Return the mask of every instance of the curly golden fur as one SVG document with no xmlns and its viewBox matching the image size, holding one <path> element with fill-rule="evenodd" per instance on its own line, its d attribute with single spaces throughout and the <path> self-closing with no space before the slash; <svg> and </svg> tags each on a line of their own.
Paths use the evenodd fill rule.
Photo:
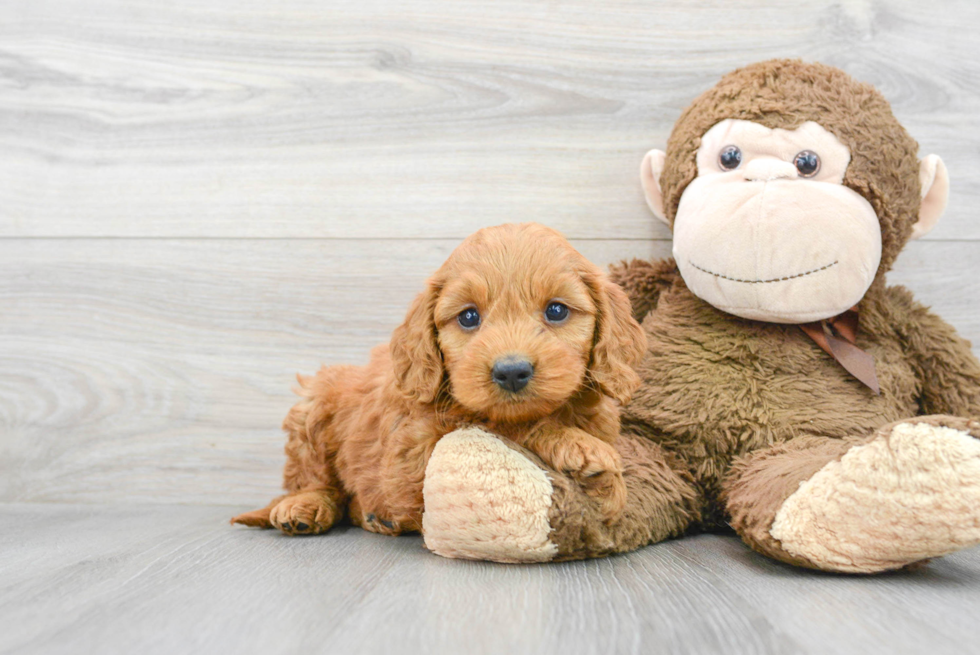
<svg viewBox="0 0 980 655">
<path fill-rule="evenodd" d="M 555 231 L 534 223 L 486 228 L 467 238 L 428 281 L 389 343 L 375 348 L 368 366 L 325 366 L 314 377 L 299 377 L 301 401 L 287 414 L 283 428 L 288 434 L 284 489 L 288 492 L 265 508 L 237 516 L 231 522 L 279 529 L 288 534 L 316 534 L 327 530 L 348 511 L 351 522 L 373 532 L 394 534 L 421 529 L 422 487 L 427 460 L 439 438 L 463 425 L 477 424 L 528 448 L 557 470 L 568 472 L 600 500 L 605 520 L 614 521 L 627 499 L 619 455 L 611 445 L 619 433 L 619 405 L 628 401 L 640 380 L 631 367 L 645 352 L 646 338 L 632 315 L 627 296 Z M 532 363 L 534 373 L 523 389 L 507 392 L 490 374 L 497 360 L 516 356 Z M 569 308 L 567 319 L 551 322 L 544 316 L 547 305 L 557 301 Z M 477 309 L 482 322 L 468 330 L 456 319 L 467 309 Z"/>
</svg>

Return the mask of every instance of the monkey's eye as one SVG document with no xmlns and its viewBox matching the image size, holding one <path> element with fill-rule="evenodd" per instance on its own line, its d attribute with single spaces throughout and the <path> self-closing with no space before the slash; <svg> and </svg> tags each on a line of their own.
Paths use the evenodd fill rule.
<svg viewBox="0 0 980 655">
<path fill-rule="evenodd" d="M 726 170 L 733 170 L 739 167 L 742 160 L 742 155 L 741 150 L 736 146 L 730 145 L 723 148 L 719 155 L 719 165 Z"/>
<path fill-rule="evenodd" d="M 794 159 L 794 163 L 801 177 L 813 177 L 819 171 L 820 165 L 820 159 L 818 155 L 812 151 L 806 150 L 796 155 Z"/>
<path fill-rule="evenodd" d="M 557 302 L 551 302 L 547 307 L 545 311 L 545 317 L 548 322 L 555 323 L 560 323 L 568 317 L 569 313 L 569 308 L 564 304 Z"/>
<path fill-rule="evenodd" d="M 466 308 L 457 317 L 458 324 L 465 330 L 471 330 L 479 326 L 481 319 L 479 312 L 474 308 Z"/>
</svg>

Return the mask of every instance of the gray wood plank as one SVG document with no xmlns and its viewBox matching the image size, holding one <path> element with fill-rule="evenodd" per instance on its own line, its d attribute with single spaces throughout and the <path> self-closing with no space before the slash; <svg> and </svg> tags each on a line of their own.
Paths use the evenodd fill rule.
<svg viewBox="0 0 980 655">
<path fill-rule="evenodd" d="M 816 574 L 777 564 L 752 553 L 734 537 L 705 535 L 664 543 L 611 559 L 536 566 L 510 566 L 442 559 L 423 550 L 420 537 L 389 538 L 343 527 L 321 537 L 297 538 L 226 525 L 235 507 L 16 505 L 0 505 L 0 653 L 295 653 L 569 653 L 729 653 L 963 653 L 975 647 L 975 617 L 980 607 L 980 550 L 973 549 L 933 562 L 921 570 L 868 578 Z"/>
<path fill-rule="evenodd" d="M 645 150 L 662 146 L 681 109 L 728 69 L 775 56 L 797 56 L 837 65 L 880 87 L 924 150 L 944 156 L 953 179 L 950 214 L 930 239 L 980 239 L 980 226 L 972 218 L 980 197 L 980 161 L 976 156 L 980 119 L 980 67 L 974 55 L 980 4 L 973 0 L 870 2 L 863 0 L 763 1 L 686 3 L 624 0 L 562 2 L 444 0 L 339 2 L 187 0 L 163 3 L 147 0 L 31 0 L 0 5 L 0 236 L 462 237 L 479 227 L 516 219 L 545 221 L 576 237 L 664 238 L 667 231 L 649 216 L 641 197 L 636 169 Z"/>
<path fill-rule="evenodd" d="M 976 619 L 971 609 L 962 614 L 958 608 L 973 608 L 980 599 L 980 571 L 972 563 L 980 551 L 975 549 L 937 560 L 914 572 L 899 572 L 872 577 L 840 576 L 790 568 L 750 551 L 736 538 L 713 542 L 685 539 L 675 543 L 676 554 L 686 560 L 714 571 L 721 587 L 750 600 L 772 624 L 780 626 L 800 643 L 809 645 L 816 652 L 839 652 L 841 635 L 848 635 L 848 648 L 858 652 L 933 653 L 975 649 Z"/>
<path fill-rule="evenodd" d="M 455 241 L 25 239 L 0 242 L 0 499 L 25 501 L 230 503 L 263 504 L 279 489 L 283 454 L 279 424 L 295 397 L 290 392 L 295 372 L 311 373 L 322 363 L 366 363 L 369 349 L 387 339 L 426 277 L 456 245 Z M 980 345 L 980 278 L 976 275 L 980 243 L 916 242 L 900 257 L 892 281 L 904 283 L 969 338 Z M 586 256 L 603 263 L 630 256 L 657 257 L 669 254 L 666 241 L 575 241 Z"/>
</svg>

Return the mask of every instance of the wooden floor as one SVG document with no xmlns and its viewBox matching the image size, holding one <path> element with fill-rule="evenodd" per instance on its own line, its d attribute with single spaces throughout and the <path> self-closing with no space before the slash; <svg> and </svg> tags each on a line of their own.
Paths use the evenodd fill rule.
<svg viewBox="0 0 980 655">
<path fill-rule="evenodd" d="M 384 537 L 350 527 L 317 537 L 297 538 L 227 525 L 226 518 L 239 508 L 175 506 L 91 506 L 48 504 L 10 504 L 0 509 L 0 653 L 229 653 L 436 653 L 588 654 L 631 653 L 764 654 L 975 653 L 980 607 L 980 549 L 959 553 L 916 571 L 866 578 L 802 572 L 754 555 L 736 537 L 704 535 L 666 543 L 605 560 L 531 566 L 510 566 L 442 559 L 423 550 L 420 537 Z"/>
<path fill-rule="evenodd" d="M 889 279 L 905 285 L 975 343 L 980 343 L 980 128 L 980 2 L 901 0 L 562 0 L 358 0 L 6 0 L 0 3 L 0 504 L 0 652 L 326 652 L 730 653 L 965 652 L 979 648 L 980 552 L 959 553 L 919 571 L 869 579 L 813 575 L 764 561 L 730 538 L 701 536 L 604 561 L 536 567 L 508 567 L 443 560 L 423 552 L 418 538 L 386 539 L 347 529 L 323 538 L 292 540 L 226 526 L 226 517 L 276 495 L 283 461 L 280 421 L 292 402 L 293 375 L 329 363 L 363 363 L 371 346 L 386 340 L 425 278 L 467 234 L 485 225 L 532 220 L 555 226 L 596 263 L 668 256 L 671 236 L 645 208 L 637 173 L 644 151 L 662 146 L 683 107 L 735 66 L 778 56 L 824 61 L 878 86 L 923 150 L 943 157 L 951 176 L 950 210 L 931 235 L 906 247 Z"/>
</svg>

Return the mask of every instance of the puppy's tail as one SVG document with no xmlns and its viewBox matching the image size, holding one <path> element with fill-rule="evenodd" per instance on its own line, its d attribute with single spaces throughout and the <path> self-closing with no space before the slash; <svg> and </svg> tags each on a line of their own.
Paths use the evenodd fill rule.
<svg viewBox="0 0 980 655">
<path fill-rule="evenodd" d="M 279 496 L 271 501 L 265 508 L 255 510 L 235 516 L 230 521 L 231 525 L 240 524 L 252 527 L 266 528 L 270 528 L 274 527 L 270 520 L 271 509 L 287 496 Z"/>
</svg>

